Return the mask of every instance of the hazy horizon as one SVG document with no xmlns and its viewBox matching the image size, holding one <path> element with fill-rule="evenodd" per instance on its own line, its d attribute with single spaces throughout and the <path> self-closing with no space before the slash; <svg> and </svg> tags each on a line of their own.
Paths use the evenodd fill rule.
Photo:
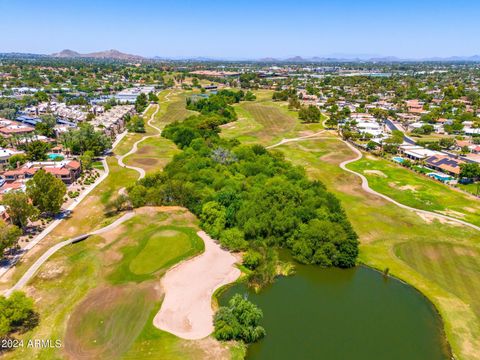
<svg viewBox="0 0 480 360">
<path fill-rule="evenodd" d="M 0 43 L 0 52 L 16 52 L 49 54 L 68 49 L 84 53 L 115 49 L 127 53 L 149 57 L 182 58 L 203 57 L 219 59 L 256 59 L 265 57 L 286 58 L 294 56 L 360 58 L 393 56 L 398 58 L 419 59 L 423 58 L 480 55 L 480 49 L 476 40 L 480 37 L 480 27 L 475 26 L 480 12 L 480 3 L 462 0 L 456 2 L 424 0 L 421 4 L 412 0 L 384 2 L 370 0 L 356 1 L 350 0 L 338 2 L 306 0 L 300 4 L 283 0 L 275 1 L 269 0 L 257 2 L 245 0 L 232 4 L 213 0 L 200 2 L 188 1 L 177 3 L 140 0 L 133 3 L 124 0 L 96 2 L 89 0 L 77 3 L 39 0 L 19 3 L 0 0 L 0 12 L 4 14 L 0 27 L 0 32 L 7 34 Z"/>
</svg>

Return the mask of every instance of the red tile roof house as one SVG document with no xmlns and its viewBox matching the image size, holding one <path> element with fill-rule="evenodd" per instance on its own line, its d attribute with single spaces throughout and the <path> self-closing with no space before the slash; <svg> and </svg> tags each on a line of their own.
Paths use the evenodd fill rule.
<svg viewBox="0 0 480 360">
<path fill-rule="evenodd" d="M 43 169 L 47 172 L 50 173 L 60 179 L 66 184 L 71 184 L 81 175 L 81 164 L 75 160 L 70 161 L 54 162 L 30 162 L 17 169 L 7 171 L 2 174 L 7 182 L 13 182 L 20 179 L 27 179 L 32 178 L 39 169 Z"/>
<path fill-rule="evenodd" d="M 7 137 L 18 134 L 24 134 L 34 132 L 35 129 L 33 127 L 27 126 L 17 122 L 6 119 L 0 118 L 0 134 L 1 134 Z"/>
</svg>

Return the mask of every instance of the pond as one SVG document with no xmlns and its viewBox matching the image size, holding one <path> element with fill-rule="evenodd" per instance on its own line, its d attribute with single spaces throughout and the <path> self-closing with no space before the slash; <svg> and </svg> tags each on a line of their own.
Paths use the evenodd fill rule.
<svg viewBox="0 0 480 360">
<path fill-rule="evenodd" d="M 347 270 L 335 269 L 323 269 L 312 266 L 297 265 L 297 270 L 294 276 L 280 278 L 271 286 L 256 294 L 243 284 L 233 285 L 220 296 L 220 304 L 224 305 L 236 293 L 245 294 L 253 302 L 260 306 L 264 313 L 261 325 L 265 327 L 267 335 L 262 341 L 249 346 L 247 360 L 268 359 L 360 359 L 371 360 L 379 359 L 420 360 L 449 359 L 449 352 L 444 337 L 441 320 L 432 305 L 415 289 L 393 278 L 386 278 L 380 273 L 366 267 L 359 267 Z"/>
</svg>

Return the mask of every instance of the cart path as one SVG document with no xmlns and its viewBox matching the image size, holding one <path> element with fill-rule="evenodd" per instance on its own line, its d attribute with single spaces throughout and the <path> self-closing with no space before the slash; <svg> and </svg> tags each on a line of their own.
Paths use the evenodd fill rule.
<svg viewBox="0 0 480 360">
<path fill-rule="evenodd" d="M 456 218 L 441 214 L 408 206 L 400 203 L 393 199 L 385 195 L 374 190 L 369 187 L 368 179 L 364 175 L 347 168 L 346 165 L 356 161 L 360 160 L 363 156 L 362 152 L 346 141 L 342 140 L 356 155 L 355 158 L 344 161 L 339 164 L 340 168 L 361 178 L 362 182 L 361 185 L 362 189 L 366 192 L 380 197 L 387 201 L 392 203 L 401 208 L 420 214 L 431 216 L 436 218 L 454 222 L 458 223 L 462 225 L 467 226 L 476 230 L 480 232 L 480 226 L 475 225 L 473 224 Z"/>
<path fill-rule="evenodd" d="M 160 106 L 156 104 L 157 108 L 155 111 L 150 117 L 147 124 L 158 132 L 158 134 L 144 136 L 141 139 L 134 143 L 130 151 L 125 154 L 121 156 L 116 156 L 118 161 L 119 166 L 139 172 L 138 180 L 142 179 L 146 176 L 146 172 L 143 168 L 127 165 L 124 163 L 124 159 L 129 156 L 137 152 L 139 144 L 147 139 L 160 136 L 162 130 L 156 126 L 152 124 L 152 120 L 154 119 L 160 108 Z"/>
<path fill-rule="evenodd" d="M 359 160 L 363 157 L 362 152 L 346 141 L 342 140 L 356 155 L 353 159 L 346 160 L 339 164 L 340 168 L 361 178 L 362 181 L 361 186 L 365 192 L 378 196 L 389 202 L 394 204 L 399 207 L 416 213 L 419 215 L 427 215 L 442 220 L 454 222 L 471 228 L 480 232 L 480 226 L 449 216 L 426 210 L 419 209 L 402 204 L 391 198 L 370 188 L 368 180 L 365 176 L 345 167 L 349 164 Z M 324 130 L 317 133 L 305 136 L 293 138 L 283 139 L 277 143 L 266 147 L 268 150 L 288 143 L 309 140 L 316 140 L 315 137 L 320 135 L 327 130 Z"/>
<path fill-rule="evenodd" d="M 90 233 L 77 236 L 56 244 L 50 248 L 39 257 L 23 275 L 17 282 L 16 284 L 9 289 L 5 291 L 4 295 L 8 297 L 13 291 L 19 290 L 25 286 L 37 272 L 39 269 L 51 256 L 64 247 L 71 244 L 82 241 L 94 235 L 99 235 L 106 232 L 110 231 L 114 229 L 126 221 L 132 218 L 136 213 L 132 211 L 126 213 L 112 223 L 102 228 L 96 230 Z"/>
<path fill-rule="evenodd" d="M 281 141 L 277 143 L 266 147 L 266 149 L 270 149 L 292 142 L 296 142 L 305 140 L 309 140 L 318 136 L 326 132 L 326 130 L 323 130 L 316 133 L 304 136 L 292 138 L 285 138 L 281 140 Z"/>
</svg>

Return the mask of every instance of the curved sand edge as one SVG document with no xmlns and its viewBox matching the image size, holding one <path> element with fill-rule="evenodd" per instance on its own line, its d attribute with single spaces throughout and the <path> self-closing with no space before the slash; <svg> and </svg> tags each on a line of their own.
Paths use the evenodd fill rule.
<svg viewBox="0 0 480 360">
<path fill-rule="evenodd" d="M 153 321 L 154 326 L 182 338 L 191 340 L 204 338 L 213 332 L 213 317 L 214 313 L 211 304 L 212 295 L 220 287 L 236 280 L 241 274 L 240 270 L 234 266 L 237 261 L 236 257 L 229 252 L 224 250 L 202 230 L 197 233 L 205 243 L 205 251 L 201 254 L 174 267 L 165 274 L 161 281 L 165 296 L 160 309 Z"/>
</svg>

